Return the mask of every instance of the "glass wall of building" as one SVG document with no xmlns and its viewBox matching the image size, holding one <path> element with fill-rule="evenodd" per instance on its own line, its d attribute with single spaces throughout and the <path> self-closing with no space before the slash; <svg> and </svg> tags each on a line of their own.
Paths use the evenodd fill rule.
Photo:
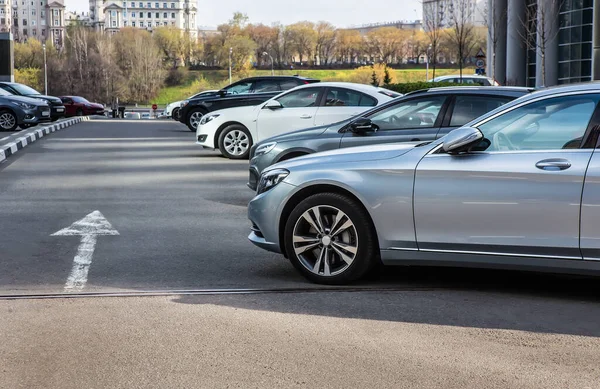
<svg viewBox="0 0 600 389">
<path fill-rule="evenodd" d="M 558 34 L 559 44 L 559 65 L 558 80 L 559 84 L 573 83 L 578 82 L 591 81 L 592 77 L 592 52 L 593 30 L 593 0 L 564 0 L 561 7 L 559 15 L 559 30 Z"/>
</svg>

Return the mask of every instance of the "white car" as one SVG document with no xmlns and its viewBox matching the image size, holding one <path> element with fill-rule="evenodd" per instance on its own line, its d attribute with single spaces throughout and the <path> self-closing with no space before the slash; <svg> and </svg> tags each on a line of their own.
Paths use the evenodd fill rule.
<svg viewBox="0 0 600 389">
<path fill-rule="evenodd" d="M 247 159 L 252 144 L 267 138 L 300 129 L 326 125 L 344 120 L 401 95 L 397 93 L 383 88 L 360 84 L 336 82 L 325 82 L 299 86 L 276 96 L 257 106 L 238 107 L 215 111 L 205 115 L 201 120 L 196 131 L 197 144 L 212 149 L 219 149 L 222 155 L 231 159 Z"/>
<path fill-rule="evenodd" d="M 501 85 L 495 80 L 491 78 L 483 76 L 477 75 L 464 75 L 463 73 L 462 80 L 460 75 L 452 75 L 440 76 L 433 79 L 429 80 L 429 82 L 443 82 L 464 84 L 468 85 L 497 86 Z"/>
<path fill-rule="evenodd" d="M 174 120 L 178 120 L 178 114 L 182 104 L 184 100 L 178 101 L 168 104 L 162 114 L 163 117 L 170 117 L 174 119 Z M 218 92 L 218 90 L 208 90 L 199 93 L 188 98 L 188 99 L 192 99 L 204 95 L 209 94 L 213 94 Z"/>
</svg>

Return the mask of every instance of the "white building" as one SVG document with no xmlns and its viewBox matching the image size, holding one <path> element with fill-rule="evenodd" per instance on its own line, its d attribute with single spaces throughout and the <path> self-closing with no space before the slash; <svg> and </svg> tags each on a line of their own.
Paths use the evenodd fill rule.
<svg viewBox="0 0 600 389">
<path fill-rule="evenodd" d="M 155 28 L 163 26 L 173 26 L 187 32 L 194 40 L 198 35 L 198 27 L 196 23 L 197 8 L 195 4 L 195 0 L 125 1 L 103 0 L 90 0 L 90 21 L 92 26 L 99 30 L 111 33 L 115 33 L 124 27 L 132 27 L 144 29 L 151 31 Z"/>
<path fill-rule="evenodd" d="M 0 32 L 11 32 L 12 22 L 12 16 L 11 5 L 10 0 L 0 0 Z"/>
<path fill-rule="evenodd" d="M 66 26 L 89 26 L 91 25 L 89 13 L 85 12 L 79 12 L 65 11 L 65 22 Z"/>
<path fill-rule="evenodd" d="M 467 20 L 477 26 L 484 26 L 485 5 L 487 0 L 423 0 L 422 4 L 423 20 L 424 29 L 428 30 L 435 26 L 439 28 L 447 28 L 452 26 L 454 18 L 458 18 Z"/>
<path fill-rule="evenodd" d="M 3 0 L 11 3 L 12 17 L 12 31 L 16 41 L 24 41 L 30 38 L 35 38 L 39 40 L 44 41 L 51 39 L 55 46 L 62 46 L 65 34 L 65 8 L 63 0 Z"/>
</svg>

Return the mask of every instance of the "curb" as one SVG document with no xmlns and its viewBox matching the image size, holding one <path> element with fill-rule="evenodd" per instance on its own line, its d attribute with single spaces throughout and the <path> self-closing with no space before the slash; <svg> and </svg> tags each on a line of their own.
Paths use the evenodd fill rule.
<svg viewBox="0 0 600 389">
<path fill-rule="evenodd" d="M 0 145 L 0 162 L 3 161 L 28 145 L 45 136 L 83 121 L 89 121 L 89 117 L 76 117 L 35 129 L 15 139 L 14 142 L 4 145 Z"/>
</svg>

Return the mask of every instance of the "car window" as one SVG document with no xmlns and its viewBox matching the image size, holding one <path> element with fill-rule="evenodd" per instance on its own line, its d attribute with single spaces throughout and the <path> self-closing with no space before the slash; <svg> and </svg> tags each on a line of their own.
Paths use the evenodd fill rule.
<svg viewBox="0 0 600 389">
<path fill-rule="evenodd" d="M 283 91 L 291 89 L 302 84 L 295 80 L 281 80 L 283 81 L 279 81 L 280 87 Z"/>
<path fill-rule="evenodd" d="M 446 99 L 446 96 L 431 96 L 427 97 L 404 101 L 373 114 L 370 118 L 373 123 L 379 127 L 379 130 L 389 130 L 415 128 L 432 128 Z"/>
<path fill-rule="evenodd" d="M 0 96 L 12 96 L 12 94 L 7 91 L 6 91 L 0 87 Z"/>
<path fill-rule="evenodd" d="M 251 90 L 253 82 L 249 81 L 245 81 L 247 82 L 241 82 L 237 83 L 223 89 L 229 94 L 240 94 L 249 93 Z"/>
<path fill-rule="evenodd" d="M 73 97 L 73 99 L 75 102 L 82 103 L 88 103 L 90 102 L 86 99 L 81 97 Z"/>
<path fill-rule="evenodd" d="M 64 103 L 71 104 L 73 101 L 69 98 L 61 98 L 62 102 Z"/>
<path fill-rule="evenodd" d="M 255 82 L 253 89 L 255 93 L 280 91 L 280 89 L 279 85 L 277 81 L 271 80 L 261 80 Z"/>
<path fill-rule="evenodd" d="M 552 98 L 536 102 L 517 108 L 478 127 L 490 143 L 485 151 L 539 150 L 578 148 L 586 131 L 592 115 L 600 99 L 600 95 L 578 95 Z"/>
<path fill-rule="evenodd" d="M 456 127 L 461 126 L 491 111 L 512 100 L 512 98 L 501 96 L 459 95 L 456 98 L 450 124 L 450 126 Z"/>
<path fill-rule="evenodd" d="M 18 94 L 16 90 L 7 85 L 0 85 L 0 89 L 1 88 L 6 91 L 10 93 L 11 94 Z"/>
<path fill-rule="evenodd" d="M 310 107 L 316 106 L 320 88 L 307 88 L 291 92 L 278 98 L 277 101 L 285 108 Z"/>
<path fill-rule="evenodd" d="M 342 88 L 329 88 L 326 99 L 325 106 L 373 106 L 377 105 L 377 101 L 373 98 L 369 96 L 362 93 Z"/>
<path fill-rule="evenodd" d="M 19 93 L 25 95 L 38 95 L 41 94 L 34 89 L 22 84 L 14 84 L 10 86 Z"/>
</svg>

